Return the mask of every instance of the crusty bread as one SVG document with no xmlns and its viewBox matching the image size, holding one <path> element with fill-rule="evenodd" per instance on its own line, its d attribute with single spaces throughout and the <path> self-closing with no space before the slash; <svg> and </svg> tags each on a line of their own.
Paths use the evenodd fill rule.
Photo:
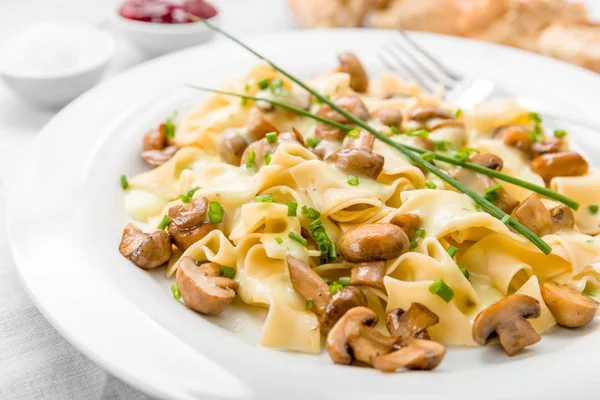
<svg viewBox="0 0 600 400">
<path fill-rule="evenodd" d="M 362 26 L 367 13 L 378 6 L 386 5 L 377 2 L 381 0 L 288 0 L 288 4 L 298 23 L 301 27 L 308 28 L 343 27 L 358 27 Z"/>
<path fill-rule="evenodd" d="M 544 54 L 569 62 L 576 64 L 600 73 L 600 24 L 573 25 L 555 24 L 543 32 L 540 38 L 540 51 Z"/>
</svg>

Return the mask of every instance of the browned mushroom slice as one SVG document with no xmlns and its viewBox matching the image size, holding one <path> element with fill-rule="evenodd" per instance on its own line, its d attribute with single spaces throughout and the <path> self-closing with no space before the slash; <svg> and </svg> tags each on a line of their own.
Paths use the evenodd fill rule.
<svg viewBox="0 0 600 400">
<path fill-rule="evenodd" d="M 543 236 L 551 233 L 552 231 L 553 222 L 550 214 L 542 202 L 540 197 L 538 194 L 534 193 L 522 202 L 513 212 L 513 217 L 528 228 L 538 236 Z"/>
<path fill-rule="evenodd" d="M 492 188 L 498 184 L 492 177 L 459 167 L 454 173 L 454 178 L 472 190 L 481 195 L 485 194 L 487 189 Z M 495 198 L 492 202 L 506 213 L 511 213 L 520 203 L 515 199 L 502 187 L 494 190 Z"/>
<path fill-rule="evenodd" d="M 432 132 L 444 128 L 457 128 L 464 129 L 465 127 L 464 122 L 453 119 L 446 119 L 434 118 L 429 120 L 425 124 L 425 128 Z"/>
<path fill-rule="evenodd" d="M 510 125 L 506 126 L 503 126 L 496 129 L 492 132 L 492 137 L 496 137 L 502 140 L 505 145 L 516 148 L 524 152 L 528 152 L 530 148 L 531 144 L 531 138 L 529 134 L 529 130 L 526 126 L 516 125 Z"/>
<path fill-rule="evenodd" d="M 367 92 L 369 82 L 367 73 L 359 60 L 352 52 L 345 52 L 338 55 L 340 66 L 339 64 L 338 72 L 342 72 L 347 73 L 350 77 L 350 87 L 357 92 Z"/>
<path fill-rule="evenodd" d="M 267 120 L 258 112 L 252 114 L 248 123 L 246 127 L 248 140 L 251 142 L 254 142 L 263 139 L 267 133 L 274 132 L 278 132 L 277 128 L 273 125 Z"/>
<path fill-rule="evenodd" d="M 494 170 L 499 171 L 503 168 L 503 160 L 498 156 L 492 153 L 485 152 L 481 153 L 476 153 L 471 156 L 469 162 Z"/>
<path fill-rule="evenodd" d="M 355 359 L 370 364 L 373 358 L 379 355 L 389 353 L 392 349 L 397 339 L 385 336 L 380 333 L 373 328 L 376 324 L 378 319 L 376 313 L 370 309 L 365 307 L 354 307 L 347 311 L 331 330 L 327 336 L 326 347 L 329 354 L 334 363 L 339 364 L 349 364 Z"/>
<path fill-rule="evenodd" d="M 360 149 L 368 151 L 371 151 L 375 140 L 375 137 L 370 133 L 366 131 L 361 131 L 358 137 L 350 141 L 347 148 L 352 149 Z"/>
<path fill-rule="evenodd" d="M 545 302 L 558 324 L 571 328 L 575 328 L 583 326 L 589 322 L 595 317 L 599 303 L 589 297 L 582 294 L 569 285 L 561 284 L 553 282 L 545 282 L 542 287 L 541 294 Z"/>
<path fill-rule="evenodd" d="M 372 361 L 373 367 L 384 372 L 394 372 L 399 369 L 406 368 L 416 370 L 433 370 L 441 363 L 446 353 L 446 349 L 444 345 L 430 340 L 410 339 L 402 342 L 399 349 L 383 355 L 375 356 Z"/>
<path fill-rule="evenodd" d="M 168 214 L 171 219 L 168 229 L 175 245 L 180 249 L 184 251 L 188 249 L 193 244 L 205 237 L 208 233 L 218 228 L 206 220 L 208 201 L 206 198 L 200 198 L 188 204 L 174 206 L 169 209 Z"/>
<path fill-rule="evenodd" d="M 350 262 L 357 263 L 394 259 L 409 249 L 409 239 L 401 228 L 391 223 L 378 223 L 376 224 L 365 224 L 359 225 L 347 231 L 340 240 L 340 251 L 344 258 Z"/>
<path fill-rule="evenodd" d="M 565 205 L 559 205 L 549 210 L 553 225 L 552 231 L 555 232 L 566 230 L 573 230 L 575 223 L 575 217 L 574 213 L 572 209 Z"/>
<path fill-rule="evenodd" d="M 214 264 L 198 266 L 194 258 L 186 256 L 180 259 L 176 275 L 177 286 L 185 305 L 192 310 L 205 314 L 212 315 L 218 315 L 234 300 L 236 293 L 237 283 L 232 279 L 219 276 L 219 266 Z"/>
<path fill-rule="evenodd" d="M 244 152 L 248 146 L 248 143 L 241 133 L 233 129 L 227 129 L 221 133 L 217 140 L 216 146 L 218 154 L 222 160 L 229 164 L 237 166 L 240 165 L 241 159 Z"/>
<path fill-rule="evenodd" d="M 382 124 L 390 127 L 394 127 L 400 129 L 403 119 L 403 115 L 401 111 L 393 108 L 383 108 L 373 112 L 373 117 L 378 120 Z"/>
<path fill-rule="evenodd" d="M 141 155 L 143 159 L 151 168 L 155 168 L 163 164 L 168 161 L 176 154 L 179 149 L 178 147 L 173 145 L 174 146 L 168 146 L 160 150 L 147 150 L 142 152 Z"/>
<path fill-rule="evenodd" d="M 278 144 L 277 142 L 273 143 L 269 143 L 265 140 L 261 140 L 253 143 L 248 146 L 244 152 L 241 158 L 240 162 L 240 166 L 245 166 L 249 156 L 253 150 L 254 152 L 254 165 L 257 170 L 261 168 L 264 164 L 264 159 L 267 153 L 272 154 L 276 151 Z"/>
<path fill-rule="evenodd" d="M 526 347 L 534 344 L 541 340 L 540 336 L 526 319 L 539 317 L 541 312 L 539 302 L 535 299 L 529 296 L 521 294 L 513 294 L 493 304 L 479 313 L 473 324 L 473 338 L 475 342 L 483 346 L 487 345 L 494 337 L 499 337 L 501 346 L 510 357 Z"/>
<path fill-rule="evenodd" d="M 331 155 L 326 158 L 326 161 L 333 162 L 337 168 L 344 172 L 361 176 L 365 176 L 374 179 L 378 177 L 382 170 L 385 162 L 384 157 L 380 154 L 365 150 L 359 149 L 342 149 L 332 153 Z"/>
<path fill-rule="evenodd" d="M 366 106 L 358 96 L 342 96 L 333 101 L 335 104 L 356 117 L 364 121 L 368 121 L 370 118 L 370 114 Z M 340 141 L 344 139 L 347 133 L 343 130 L 336 128 L 324 123 L 321 122 L 317 123 L 315 134 L 321 139 L 335 141 Z M 323 104 L 316 113 L 318 116 L 330 119 L 340 123 L 348 123 L 349 121 L 345 117 L 334 110 L 327 104 Z"/>
<path fill-rule="evenodd" d="M 158 129 L 154 129 L 149 131 L 144 135 L 143 140 L 143 151 L 156 150 L 162 150 L 166 146 L 167 140 L 166 135 L 165 124 L 161 124 Z"/>
<path fill-rule="evenodd" d="M 353 285 L 359 285 L 369 286 L 380 289 L 384 289 L 383 279 L 385 275 L 386 267 L 386 261 L 374 261 L 372 262 L 367 262 L 356 264 L 351 271 L 351 279 L 350 283 Z"/>
<path fill-rule="evenodd" d="M 288 255 L 286 259 L 288 266 L 291 282 L 294 290 L 300 294 L 305 300 L 312 299 L 313 303 L 312 310 L 316 313 L 320 315 L 324 313 L 331 298 L 330 289 L 326 282 L 308 265 Z"/>
<path fill-rule="evenodd" d="M 589 165 L 585 159 L 578 153 L 574 152 L 562 152 L 558 153 L 549 153 L 538 156 L 531 161 L 530 166 L 533 171 L 541 176 L 546 182 L 550 182 L 551 178 L 558 177 L 581 176 L 586 174 L 589 169 Z"/>
<path fill-rule="evenodd" d="M 395 337 L 400 337 L 404 339 L 416 338 L 421 339 L 429 339 L 427 328 L 437 324 L 439 320 L 438 316 L 421 303 L 411 303 L 411 305 L 407 311 L 400 308 L 394 309 L 387 314 L 386 321 L 386 325 L 391 335 Z"/>
<path fill-rule="evenodd" d="M 299 144 L 303 146 L 305 146 L 304 138 L 301 134 L 296 128 L 292 128 L 292 132 L 284 132 L 278 135 L 278 144 L 282 142 L 294 142 Z"/>
<path fill-rule="evenodd" d="M 422 106 L 414 108 L 408 115 L 408 119 L 420 122 L 425 122 L 429 120 L 434 118 L 443 119 L 452 119 L 451 114 L 447 111 L 439 107 L 430 105 Z"/>
<path fill-rule="evenodd" d="M 417 230 L 420 226 L 422 222 L 421 218 L 419 215 L 412 213 L 404 213 L 400 214 L 396 214 L 389 222 L 401 228 L 410 239 L 414 238 Z"/>
<path fill-rule="evenodd" d="M 172 246 L 169 234 L 164 231 L 160 230 L 150 233 L 145 233 L 130 223 L 124 229 L 119 248 L 120 253 L 139 267 L 145 269 L 151 269 L 162 265 L 168 261 L 172 255 Z"/>
<path fill-rule="evenodd" d="M 320 331 L 322 335 L 326 336 L 336 323 L 346 312 L 352 308 L 362 306 L 366 306 L 367 302 L 366 298 L 360 289 L 354 286 L 347 286 L 338 291 L 331 297 L 319 322 Z"/>
<path fill-rule="evenodd" d="M 567 145 L 565 141 L 559 138 L 554 137 L 550 137 L 545 139 L 541 142 L 536 142 L 532 144 L 530 149 L 533 157 L 536 157 L 543 154 L 564 152 L 568 150 Z"/>
</svg>

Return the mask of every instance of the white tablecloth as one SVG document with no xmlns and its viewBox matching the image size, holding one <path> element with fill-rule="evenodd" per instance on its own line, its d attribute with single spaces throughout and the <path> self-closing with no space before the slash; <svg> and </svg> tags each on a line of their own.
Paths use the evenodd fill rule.
<svg viewBox="0 0 600 400">
<path fill-rule="evenodd" d="M 38 311 L 29 299 L 20 281 L 7 244 L 5 229 L 5 198 L 12 179 L 19 179 L 19 166 L 20 154 L 27 150 L 39 131 L 52 117 L 54 113 L 33 108 L 21 102 L 0 81 L 0 400 L 25 399 L 147 399 L 146 395 L 110 375 L 74 348 L 60 336 Z M 100 23 L 106 15 L 114 9 L 116 0 L 0 0 L 0 45 L 17 30 L 31 23 L 46 20 L 76 21 L 88 23 Z M 240 36 L 270 32 L 289 28 L 293 25 L 285 7 L 284 0 L 212 0 L 221 10 L 223 28 Z M 114 74 L 144 60 L 140 53 L 125 42 L 119 41 L 117 55 L 107 75 Z"/>
</svg>

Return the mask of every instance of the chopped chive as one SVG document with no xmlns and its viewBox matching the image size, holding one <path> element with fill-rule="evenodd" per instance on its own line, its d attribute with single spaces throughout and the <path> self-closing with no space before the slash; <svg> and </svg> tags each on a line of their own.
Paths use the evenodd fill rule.
<svg viewBox="0 0 600 400">
<path fill-rule="evenodd" d="M 453 158 L 458 161 L 463 162 L 468 160 L 473 153 L 479 153 L 479 151 L 473 148 L 469 148 L 460 151 L 455 154 L 454 154 Z"/>
<path fill-rule="evenodd" d="M 305 141 L 306 145 L 312 148 L 316 147 L 320 142 L 321 140 L 320 138 L 312 137 L 311 138 L 307 138 Z"/>
<path fill-rule="evenodd" d="M 421 158 L 426 161 L 430 162 L 436 159 L 436 154 L 432 152 L 427 152 L 422 154 L 421 153 L 420 158 Z"/>
<path fill-rule="evenodd" d="M 338 281 L 341 285 L 345 287 L 346 286 L 350 285 L 351 278 L 349 277 L 340 277 L 338 280 Z"/>
<path fill-rule="evenodd" d="M 240 103 L 242 108 L 246 108 L 248 105 L 248 99 L 246 98 L 241 98 L 241 102 Z"/>
<path fill-rule="evenodd" d="M 320 217 L 320 212 L 315 209 L 311 207 L 309 207 L 306 214 L 309 219 L 313 219 L 314 220 Z"/>
<path fill-rule="evenodd" d="M 542 122 L 542 120 L 539 114 L 535 112 L 529 112 L 528 117 L 536 124 L 541 124 Z"/>
<path fill-rule="evenodd" d="M 178 287 L 176 283 L 173 283 L 170 287 L 170 289 L 175 300 L 179 300 L 181 299 L 181 295 L 179 291 Z"/>
<path fill-rule="evenodd" d="M 232 278 L 234 277 L 236 273 L 235 269 L 227 266 L 220 266 L 220 276 L 222 276 L 228 278 Z"/>
<path fill-rule="evenodd" d="M 308 215 L 309 210 L 307 206 L 305 205 L 303 205 L 301 209 L 302 214 L 307 215 Z"/>
<path fill-rule="evenodd" d="M 297 210 L 298 204 L 295 202 L 288 202 L 288 211 L 287 216 L 296 216 L 297 214 Z"/>
<path fill-rule="evenodd" d="M 189 203 L 197 190 L 202 189 L 198 186 L 189 188 L 186 190 L 184 192 L 180 197 L 180 198 L 183 203 Z"/>
<path fill-rule="evenodd" d="M 255 202 L 268 203 L 273 203 L 275 199 L 273 194 L 271 193 L 269 194 L 268 194 L 257 196 L 255 198 Z"/>
<path fill-rule="evenodd" d="M 247 81 L 244 86 L 244 90 L 245 92 L 249 92 L 250 90 L 250 85 Z"/>
<path fill-rule="evenodd" d="M 460 108 L 459 108 L 454 111 L 453 116 L 456 120 L 457 119 L 461 118 L 463 114 L 463 110 Z"/>
<path fill-rule="evenodd" d="M 447 252 L 450 256 L 452 259 L 455 256 L 458 250 L 457 247 L 451 245 L 451 246 L 448 247 Z"/>
<path fill-rule="evenodd" d="M 470 274 L 466 267 L 462 266 L 458 266 L 458 267 L 461 272 L 465 277 L 468 281 L 470 278 Z"/>
<path fill-rule="evenodd" d="M 504 216 L 501 220 L 502 223 L 506 225 L 507 224 L 513 219 L 508 214 Z"/>
<path fill-rule="evenodd" d="M 265 137 L 268 143 L 273 143 L 277 141 L 277 133 L 275 132 L 269 132 L 271 133 L 267 133 Z"/>
<path fill-rule="evenodd" d="M 480 204 L 476 203 L 474 205 L 474 209 L 479 212 L 483 211 L 482 210 L 482 206 L 481 208 Z"/>
<path fill-rule="evenodd" d="M 314 302 L 312 298 L 308 298 L 307 300 L 306 298 L 306 308 L 307 310 L 311 310 L 314 304 Z"/>
<path fill-rule="evenodd" d="M 415 240 L 410 240 L 409 245 L 409 249 L 411 250 L 416 248 L 417 246 L 418 248 L 418 242 Z"/>
<path fill-rule="evenodd" d="M 359 185 L 359 178 L 357 176 L 353 175 L 348 175 L 348 184 L 352 185 L 354 186 Z"/>
<path fill-rule="evenodd" d="M 347 136 L 351 138 L 358 138 L 360 134 L 360 129 L 353 129 L 347 133 Z"/>
<path fill-rule="evenodd" d="M 125 175 L 121 175 L 120 178 L 120 183 L 123 190 L 127 190 L 129 188 L 129 184 L 126 176 Z"/>
<path fill-rule="evenodd" d="M 323 281 L 329 285 L 330 285 L 334 282 L 333 281 L 326 277 L 322 277 Z"/>
<path fill-rule="evenodd" d="M 423 129 L 419 129 L 419 130 L 406 131 L 409 136 L 413 136 L 420 137 L 424 139 L 427 139 L 429 136 L 429 131 Z"/>
<path fill-rule="evenodd" d="M 275 240 L 278 244 L 282 244 L 283 243 L 283 239 L 280 237 L 276 237 L 274 238 Z"/>
<path fill-rule="evenodd" d="M 175 137 L 175 125 L 172 120 L 171 118 L 167 118 L 167 119 L 164 124 L 165 136 L 169 139 L 171 139 Z"/>
<path fill-rule="evenodd" d="M 563 138 L 567 136 L 567 132 L 564 130 L 554 130 L 554 137 L 559 138 Z"/>
<path fill-rule="evenodd" d="M 418 229 L 416 232 L 418 236 L 422 239 L 425 238 L 426 234 L 426 230 L 424 229 Z"/>
<path fill-rule="evenodd" d="M 339 291 L 339 290 L 343 289 L 343 285 L 338 282 L 332 282 L 330 286 L 330 294 L 333 295 Z"/>
<path fill-rule="evenodd" d="M 484 189 L 484 198 L 489 201 L 492 202 L 498 200 L 499 196 L 497 192 L 501 187 L 502 189 L 502 184 L 497 184 L 495 185 Z"/>
<path fill-rule="evenodd" d="M 257 82 L 257 85 L 260 90 L 262 90 L 266 89 L 269 85 L 270 81 L 268 78 L 265 78 Z"/>
<path fill-rule="evenodd" d="M 437 188 L 436 184 L 431 181 L 426 181 L 425 184 L 426 188 L 431 189 L 437 189 Z"/>
<path fill-rule="evenodd" d="M 158 226 L 158 229 L 163 230 L 171 223 L 171 218 L 167 215 L 165 215 L 162 219 Z"/>
<path fill-rule="evenodd" d="M 391 127 L 392 134 L 396 135 L 400 135 L 402 132 L 395 126 L 391 126 L 390 129 Z"/>
<path fill-rule="evenodd" d="M 436 150 L 445 152 L 449 150 L 451 146 L 451 144 L 449 141 L 445 140 L 434 140 L 434 145 Z"/>
<path fill-rule="evenodd" d="M 208 217 L 210 222 L 214 224 L 218 224 L 222 222 L 224 215 L 224 210 L 220 203 L 215 201 L 209 203 Z"/>
<path fill-rule="evenodd" d="M 254 167 L 255 163 L 256 154 L 255 150 L 251 150 L 248 154 L 248 156 L 246 162 L 246 168 L 250 169 Z"/>
<path fill-rule="evenodd" d="M 590 244 L 594 243 L 594 240 L 590 239 L 591 240 L 586 240 L 586 243 Z"/>
<path fill-rule="evenodd" d="M 289 91 L 284 88 L 283 85 L 283 81 L 279 78 L 275 78 L 273 79 L 272 79 L 269 85 L 269 89 L 273 95 L 281 97 L 285 97 L 289 96 Z"/>
<path fill-rule="evenodd" d="M 289 232 L 288 237 L 293 240 L 299 243 L 304 246 L 308 245 L 307 244 L 307 240 L 300 235 L 295 232 L 291 231 L 293 232 Z"/>
<path fill-rule="evenodd" d="M 269 166 L 272 160 L 272 156 L 271 153 L 266 153 L 264 157 L 264 165 Z"/>
<path fill-rule="evenodd" d="M 588 205 L 588 210 L 592 215 L 596 215 L 597 214 L 599 210 L 599 206 L 597 205 L 590 205 L 589 207 Z"/>
<path fill-rule="evenodd" d="M 436 279 L 429 287 L 429 291 L 433 294 L 437 295 L 443 299 L 447 304 L 451 301 L 454 296 L 454 292 L 452 288 L 451 288 L 441 279 Z"/>
</svg>

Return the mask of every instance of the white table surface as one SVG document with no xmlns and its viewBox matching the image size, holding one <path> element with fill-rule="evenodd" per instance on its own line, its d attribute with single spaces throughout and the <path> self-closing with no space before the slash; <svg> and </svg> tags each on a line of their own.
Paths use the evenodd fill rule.
<svg viewBox="0 0 600 400">
<path fill-rule="evenodd" d="M 19 179 L 19 161 L 43 126 L 52 118 L 55 112 L 36 109 L 20 101 L 0 81 L 0 399 L 148 399 L 146 395 L 109 374 L 75 349 L 59 335 L 38 311 L 29 299 L 20 281 L 7 244 L 5 229 L 5 199 L 12 179 Z M 36 22 L 48 20 L 75 21 L 90 23 L 99 23 L 116 7 L 117 0 L 0 0 L 0 47 L 16 31 Z M 241 37 L 289 29 L 294 26 L 285 6 L 285 0 L 211 0 L 220 8 L 223 28 Z M 119 40 L 115 59 L 107 74 L 109 76 L 143 61 L 144 57 L 134 48 L 124 41 Z"/>
<path fill-rule="evenodd" d="M 55 113 L 32 108 L 19 100 L 0 82 L 0 361 L 0 399 L 147 399 L 147 396 L 107 373 L 76 350 L 57 333 L 37 310 L 28 298 L 20 281 L 8 248 L 4 226 L 5 218 L 4 203 L 11 179 L 19 179 L 19 162 L 41 128 L 52 118 Z M 15 32 L 31 23 L 47 20 L 75 21 L 99 24 L 114 8 L 117 0 L 0 0 L 0 47 Z M 294 24 L 285 6 L 285 0 L 212 0 L 220 7 L 224 28 L 239 36 L 273 32 L 293 28 Z M 116 57 L 107 75 L 111 75 L 143 61 L 142 55 L 125 41 L 119 41 Z M 600 0 L 587 0 L 596 20 L 600 20 Z"/>
</svg>

